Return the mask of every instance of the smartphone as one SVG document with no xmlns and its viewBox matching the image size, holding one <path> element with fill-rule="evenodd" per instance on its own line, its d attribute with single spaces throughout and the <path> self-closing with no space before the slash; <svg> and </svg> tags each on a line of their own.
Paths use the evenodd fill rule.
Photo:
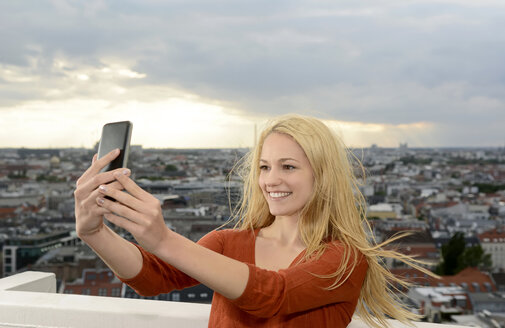
<svg viewBox="0 0 505 328">
<path fill-rule="evenodd" d="M 128 163 L 128 159 L 130 148 L 130 142 L 133 124 L 129 121 L 123 121 L 119 122 L 113 122 L 105 124 L 103 127 L 98 149 L 98 158 L 101 158 L 114 149 L 119 148 L 121 153 L 114 160 L 100 171 L 103 172 L 113 170 L 119 168 L 126 168 Z"/>
</svg>

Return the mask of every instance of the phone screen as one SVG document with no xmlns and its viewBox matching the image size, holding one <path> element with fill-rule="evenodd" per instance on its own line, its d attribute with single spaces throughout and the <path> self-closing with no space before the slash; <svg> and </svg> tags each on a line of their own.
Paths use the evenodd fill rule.
<svg viewBox="0 0 505 328">
<path fill-rule="evenodd" d="M 120 122 L 116 122 L 105 124 L 103 128 L 98 150 L 98 158 L 102 157 L 114 149 L 119 148 L 120 152 L 119 156 L 103 169 L 102 172 L 113 170 L 118 168 L 127 167 L 132 127 L 132 123 L 128 121 L 122 121 Z"/>
</svg>

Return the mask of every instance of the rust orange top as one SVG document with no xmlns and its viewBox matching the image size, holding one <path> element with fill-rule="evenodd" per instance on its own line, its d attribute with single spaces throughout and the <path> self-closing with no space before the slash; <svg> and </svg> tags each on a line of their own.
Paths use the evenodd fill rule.
<svg viewBox="0 0 505 328">
<path fill-rule="evenodd" d="M 341 264 L 343 245 L 337 242 L 329 243 L 324 253 L 319 259 L 298 263 L 304 252 L 298 255 L 287 269 L 276 271 L 265 270 L 255 266 L 255 241 L 259 230 L 230 230 L 212 231 L 197 243 L 214 251 L 247 264 L 250 270 L 249 279 L 245 290 L 239 298 L 230 300 L 218 293 L 214 293 L 208 327 L 327 327 L 340 328 L 347 327 L 352 318 L 368 267 L 367 262 L 361 259 L 349 277 L 339 288 L 328 290 L 334 279 L 314 276 L 334 273 Z M 137 277 L 121 280 L 143 295 L 147 296 L 170 292 L 175 289 L 181 289 L 198 284 L 199 282 L 140 247 L 143 257 L 143 266 Z"/>
</svg>

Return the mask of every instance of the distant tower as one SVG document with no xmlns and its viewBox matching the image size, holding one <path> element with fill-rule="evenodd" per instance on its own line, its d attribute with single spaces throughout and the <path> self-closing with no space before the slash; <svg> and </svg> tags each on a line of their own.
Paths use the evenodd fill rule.
<svg viewBox="0 0 505 328">
<path fill-rule="evenodd" d="M 408 151 L 408 144 L 406 143 L 400 143 L 399 146 L 398 150 L 401 156 L 402 155 L 403 155 L 407 153 Z"/>
</svg>

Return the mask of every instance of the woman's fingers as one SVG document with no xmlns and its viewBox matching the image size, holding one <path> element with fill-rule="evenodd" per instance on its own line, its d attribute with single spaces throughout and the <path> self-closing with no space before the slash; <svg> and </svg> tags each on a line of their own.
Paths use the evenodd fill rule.
<svg viewBox="0 0 505 328">
<path fill-rule="evenodd" d="M 135 223 L 117 215 L 110 213 L 104 215 L 105 219 L 117 226 L 118 226 L 128 231 L 134 235 L 138 227 Z"/>
<path fill-rule="evenodd" d="M 79 179 L 77 182 L 78 185 L 89 180 L 91 177 L 95 176 L 108 164 L 118 156 L 120 152 L 119 149 L 115 149 L 110 152 L 98 160 L 96 153 L 94 157 L 93 156 L 92 164 L 83 174 Z"/>
<path fill-rule="evenodd" d="M 98 190 L 101 195 L 101 197 L 108 196 L 114 199 L 120 203 L 136 211 L 141 213 L 145 212 L 145 203 L 136 198 L 129 194 L 121 190 L 124 188 L 117 180 L 112 184 L 117 183 L 118 187 L 114 189 L 111 184 L 107 185 L 99 185 Z"/>
<path fill-rule="evenodd" d="M 116 183 L 114 174 L 117 172 L 127 173 L 125 174 L 128 175 L 132 172 L 130 170 L 122 168 L 116 170 L 100 173 L 79 185 L 75 193 L 76 195 L 83 194 L 90 194 L 93 190 L 97 189 L 99 185 L 107 184 L 113 181 L 115 187 L 116 185 L 118 189 L 123 189 L 123 185 L 120 183 Z"/>
<path fill-rule="evenodd" d="M 107 199 L 101 195 L 96 198 L 97 204 L 101 207 L 105 209 L 122 217 L 127 219 L 134 223 L 138 224 L 142 224 L 143 219 L 140 213 L 124 205 L 119 201 L 115 202 Z"/>
<path fill-rule="evenodd" d="M 118 181 L 115 181 L 111 182 L 107 184 L 106 183 L 107 188 L 116 190 L 120 191 L 125 189 L 124 188 Z"/>
<path fill-rule="evenodd" d="M 100 195 L 99 190 L 94 190 L 96 191 L 91 192 L 89 196 L 85 200 L 84 198 L 80 204 L 81 207 L 93 212 L 94 215 L 102 215 L 106 213 L 111 212 L 106 208 L 96 205 L 96 200 Z"/>
<path fill-rule="evenodd" d="M 133 197 L 137 198 L 142 201 L 148 201 L 152 200 L 152 195 L 145 191 L 140 187 L 131 179 L 129 178 L 127 173 L 125 169 L 124 171 L 118 171 L 114 172 L 114 177 L 115 177 L 117 181 L 119 181 L 126 191 L 128 191 Z"/>
</svg>

